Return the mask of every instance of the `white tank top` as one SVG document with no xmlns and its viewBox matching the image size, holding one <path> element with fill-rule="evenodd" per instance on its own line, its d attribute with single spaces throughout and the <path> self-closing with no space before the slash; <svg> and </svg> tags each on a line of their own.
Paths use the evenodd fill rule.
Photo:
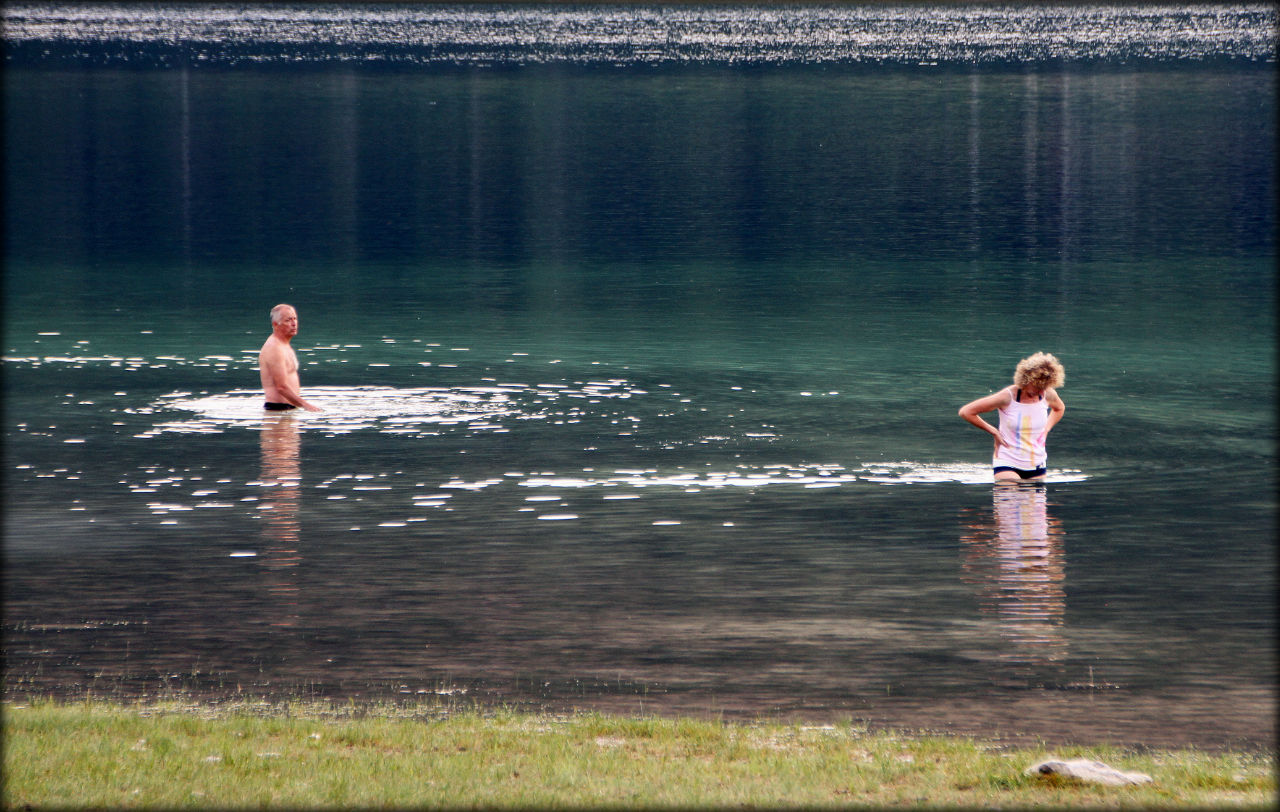
<svg viewBox="0 0 1280 812">
<path fill-rule="evenodd" d="M 1047 452 L 1044 436 L 1049 414 L 1049 404 L 1043 394 L 1036 402 L 1022 403 L 1018 401 L 1019 390 L 1015 390 L 1010 403 L 998 410 L 1000 435 L 1008 445 L 999 447 L 993 456 L 993 466 L 1007 466 L 1022 470 L 1032 470 L 1047 465 Z"/>
</svg>

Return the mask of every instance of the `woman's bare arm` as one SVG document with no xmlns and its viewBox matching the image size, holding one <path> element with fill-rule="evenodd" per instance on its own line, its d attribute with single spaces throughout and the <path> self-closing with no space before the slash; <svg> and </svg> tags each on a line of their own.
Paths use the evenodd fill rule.
<svg viewBox="0 0 1280 812">
<path fill-rule="evenodd" d="M 983 419 L 980 414 L 998 409 L 1008 404 L 1012 399 L 1010 388 L 1006 388 L 987 396 L 973 401 L 961 407 L 958 413 L 961 418 L 993 436 L 997 445 L 1007 445 L 1001 437 L 998 429 Z"/>
<path fill-rule="evenodd" d="M 1044 436 L 1046 437 L 1049 432 L 1061 419 L 1065 412 L 1065 404 L 1053 389 L 1047 389 L 1045 395 L 1048 401 L 1050 412 L 1048 416 Z"/>
</svg>

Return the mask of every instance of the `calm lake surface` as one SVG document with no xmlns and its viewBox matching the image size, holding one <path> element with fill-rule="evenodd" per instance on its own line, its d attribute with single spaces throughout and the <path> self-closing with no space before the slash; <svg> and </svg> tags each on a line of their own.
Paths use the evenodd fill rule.
<svg viewBox="0 0 1280 812">
<path fill-rule="evenodd" d="M 4 94 L 4 692 L 134 695 L 189 688 L 217 697 L 440 698 L 539 707 L 833 720 L 1084 742 L 1273 746 L 1276 696 L 1275 9 L 1270 6 L 1109 8 L 161 7 L 6 4 Z M 993 489 L 988 440 L 955 416 L 959 405 L 1007 384 L 1018 359 L 1040 349 L 1058 354 L 1067 368 L 1066 417 L 1052 435 L 1047 485 Z M 303 389 L 324 413 L 263 414 L 255 361 L 274 303 L 297 306 Z"/>
</svg>

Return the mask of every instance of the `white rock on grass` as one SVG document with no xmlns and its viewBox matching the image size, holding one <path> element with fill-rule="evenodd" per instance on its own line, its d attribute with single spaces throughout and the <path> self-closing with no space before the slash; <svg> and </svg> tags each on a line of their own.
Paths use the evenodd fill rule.
<svg viewBox="0 0 1280 812">
<path fill-rule="evenodd" d="M 1085 759 L 1065 760 L 1047 760 L 1031 766 L 1024 772 L 1028 775 L 1048 776 L 1054 775 L 1064 778 L 1115 786 L 1150 783 L 1154 779 L 1143 773 L 1129 773 L 1118 770 L 1102 762 Z"/>
</svg>

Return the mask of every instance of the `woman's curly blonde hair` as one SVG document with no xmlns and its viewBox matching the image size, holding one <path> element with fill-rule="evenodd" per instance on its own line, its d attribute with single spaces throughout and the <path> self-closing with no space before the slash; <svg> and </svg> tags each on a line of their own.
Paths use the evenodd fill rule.
<svg viewBox="0 0 1280 812">
<path fill-rule="evenodd" d="M 1014 376 L 1014 382 L 1018 387 L 1044 391 L 1050 388 L 1059 388 L 1065 384 L 1065 370 L 1057 358 L 1051 354 L 1038 352 L 1020 361 L 1017 365 Z"/>
</svg>

